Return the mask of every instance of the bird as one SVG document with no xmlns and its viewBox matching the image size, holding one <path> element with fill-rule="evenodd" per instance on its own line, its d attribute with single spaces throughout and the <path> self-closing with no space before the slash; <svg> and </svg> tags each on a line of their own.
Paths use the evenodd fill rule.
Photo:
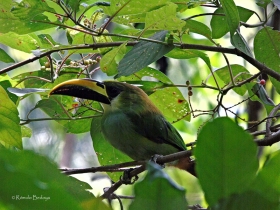
<svg viewBox="0 0 280 210">
<path fill-rule="evenodd" d="M 101 103 L 104 109 L 101 121 L 101 131 L 105 139 L 114 147 L 127 155 L 134 160 L 148 160 L 157 155 L 167 155 L 181 151 L 187 150 L 186 146 L 181 136 L 172 124 L 168 122 L 161 112 L 150 99 L 149 97 L 142 89 L 135 85 L 123 82 L 115 81 L 105 81 L 101 82 L 96 80 L 86 78 L 84 79 L 74 79 L 63 82 L 54 87 L 48 95 L 65 95 L 84 99 L 93 100 Z M 196 176 L 194 161 L 189 157 L 184 157 L 174 162 L 172 165 L 183 170 L 187 171 L 194 176 Z"/>
</svg>

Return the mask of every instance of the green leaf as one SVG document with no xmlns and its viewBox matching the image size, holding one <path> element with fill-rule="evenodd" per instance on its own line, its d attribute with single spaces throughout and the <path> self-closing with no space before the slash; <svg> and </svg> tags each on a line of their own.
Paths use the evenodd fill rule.
<svg viewBox="0 0 280 210">
<path fill-rule="evenodd" d="M 39 48 L 39 44 L 37 40 L 29 34 L 24 35 L 20 35 L 13 32 L 7 32 L 9 33 L 0 34 L 0 43 L 1 43 L 14 49 L 16 49 L 25 52 L 30 53 L 31 51 L 36 49 Z"/>
<path fill-rule="evenodd" d="M 220 201 L 214 206 L 210 208 L 213 210 L 228 210 L 247 209 L 268 210 L 279 210 L 279 202 L 272 202 L 267 199 L 254 191 L 246 191 L 246 192 L 240 194 L 234 195 L 232 195 L 228 198 Z"/>
<path fill-rule="evenodd" d="M 197 145 L 195 149 L 196 164 L 196 169 L 201 186 L 205 194 L 205 197 L 210 206 L 215 205 L 220 199 L 227 198 L 231 195 L 243 192 L 245 191 L 255 178 L 258 167 L 258 161 L 256 156 L 257 152 L 257 148 L 250 135 L 228 118 L 224 117 L 220 117 L 205 125 L 198 136 Z"/>
<path fill-rule="evenodd" d="M 234 79 L 235 83 L 239 83 L 251 77 L 251 75 L 247 69 L 240 65 L 234 64 L 232 65 L 230 65 Z M 216 70 L 215 72 L 222 81 L 227 85 L 232 82 L 231 81 L 230 74 L 228 66 L 226 66 Z M 238 94 L 242 96 L 249 90 L 251 89 L 253 85 L 252 84 L 250 85 L 244 85 L 240 87 L 233 88 L 234 91 Z"/>
<path fill-rule="evenodd" d="M 8 76 L 4 76 L 3 78 L 4 80 L 2 81 L 0 81 L 0 86 L 2 86 L 5 90 L 9 97 L 13 102 L 15 104 L 17 104 L 19 97 L 12 93 L 7 90 L 11 87 L 12 87 L 11 81 L 12 81 Z M 10 80 L 5 80 L 7 79 L 8 79 Z"/>
<path fill-rule="evenodd" d="M 131 51 L 128 52 L 120 62 L 118 68 L 119 73 L 117 77 L 130 75 L 142 69 L 160 58 L 168 52 L 172 50 L 174 47 L 173 45 L 169 45 L 161 44 L 145 41 L 141 41 L 133 47 Z M 164 41 L 167 33 L 167 31 L 161 31 L 149 38 L 153 40 Z"/>
<path fill-rule="evenodd" d="M 25 126 L 21 126 L 21 129 L 22 137 L 26 137 L 30 138 L 32 134 L 32 129 L 28 128 L 30 127 Z"/>
<path fill-rule="evenodd" d="M 176 17 L 176 11 L 177 5 L 172 3 L 169 3 L 169 4 L 158 9 L 150 12 L 147 12 L 145 20 L 145 29 L 143 30 L 178 30 L 180 31 L 185 24 L 186 23 L 182 20 Z"/>
<path fill-rule="evenodd" d="M 261 7 L 266 8 L 268 4 L 269 4 L 273 1 L 269 0 L 256 0 L 256 4 Z"/>
<path fill-rule="evenodd" d="M 242 87 L 237 87 L 233 88 L 233 91 L 242 96 L 248 91 L 248 95 L 249 95 L 251 100 L 261 102 L 264 106 L 268 114 L 274 107 L 274 103 L 268 96 L 263 86 L 258 83 L 257 79 L 240 86 Z M 242 66 L 236 64 L 232 65 L 231 64 L 232 75 L 233 73 L 234 80 L 237 84 L 251 77 L 251 75 L 247 69 L 246 69 Z M 228 66 L 224 67 L 216 70 L 215 72 L 219 77 L 226 85 L 231 84 L 231 80 L 229 71 Z"/>
<path fill-rule="evenodd" d="M 209 2 L 205 0 L 187 0 L 189 1 L 183 0 L 171 0 L 171 2 L 176 3 L 178 5 L 178 9 L 177 10 L 182 13 L 183 12 L 188 9 L 196 8 L 197 7 L 203 4 L 205 4 Z"/>
<path fill-rule="evenodd" d="M 221 38 L 223 36 L 227 33 L 229 32 L 229 27 L 226 20 L 225 16 L 215 15 L 213 15 L 210 23 L 212 30 L 212 37 L 215 39 Z M 254 14 L 254 12 L 248 9 L 241 7 L 237 6 L 238 11 L 240 20 L 244 22 L 247 22 L 250 17 Z M 223 8 L 217 8 L 219 9 L 215 10 L 214 14 L 224 14 L 224 12 Z"/>
<path fill-rule="evenodd" d="M 165 5 L 170 0 L 159 0 L 155 1 L 147 0 L 111 0 L 110 3 L 111 3 L 110 7 L 102 7 L 105 13 L 109 15 L 110 16 L 114 14 L 122 7 L 124 7 L 115 15 L 119 16 L 135 14 L 139 15 L 143 13 L 145 13 L 158 8 Z"/>
<path fill-rule="evenodd" d="M 199 57 L 200 58 L 205 62 L 209 69 L 213 68 L 211 66 L 210 60 L 207 54 L 204 53 L 198 50 L 187 50 L 175 48 L 164 56 L 177 59 L 188 59 L 195 58 Z"/>
<path fill-rule="evenodd" d="M 80 32 L 76 30 L 70 29 L 68 29 L 67 32 L 68 36 L 71 37 L 72 41 L 71 42 L 72 45 L 71 45 L 73 48 L 73 45 L 87 44 L 102 43 L 107 43 L 112 42 L 112 40 L 110 36 L 97 36 L 95 37 L 91 35 Z M 99 51 L 95 49 L 95 50 L 89 48 L 87 49 L 82 49 L 76 50 L 78 49 L 70 50 L 69 53 L 92 53 L 97 52 Z M 99 50 L 102 55 L 103 52 L 107 52 L 110 48 L 100 48 Z M 106 33 L 106 30 L 105 31 Z"/>
<path fill-rule="evenodd" d="M 79 7 L 81 3 L 86 2 L 88 1 L 86 0 L 65 0 L 66 5 L 70 7 L 75 13 L 78 11 L 79 11 Z"/>
<path fill-rule="evenodd" d="M 111 76 L 117 74 L 117 65 L 118 61 L 122 59 L 125 54 L 126 50 L 126 43 L 128 42 L 126 42 L 119 46 L 120 47 L 115 48 L 107 53 L 103 56 L 100 62 L 100 66 L 101 70 L 109 76 Z"/>
<path fill-rule="evenodd" d="M 0 87 L 0 138 L 0 144 L 4 145 L 6 147 L 16 147 L 20 149 L 22 149 L 21 128 L 19 124 L 20 122 L 19 114 L 16 106 L 10 99 L 8 95 L 1 85 Z"/>
<path fill-rule="evenodd" d="M 242 96 L 248 91 L 251 100 L 261 102 L 264 106 L 268 114 L 273 109 L 275 104 L 274 103 L 268 96 L 263 86 L 258 83 L 257 79 L 240 86 L 242 87 L 236 87 L 232 89 L 238 94 Z M 237 84 L 251 77 L 251 75 L 247 69 L 246 69 L 242 66 L 236 64 L 232 65 L 231 64 L 232 75 L 233 73 L 234 80 Z M 216 70 L 215 72 L 219 77 L 226 85 L 231 84 L 231 80 L 229 71 L 228 66 L 224 67 Z"/>
<path fill-rule="evenodd" d="M 29 0 L 25 0 L 18 3 L 14 1 L 5 1 L 1 2 L 0 25 L 1 25 L 0 32 L 3 33 L 13 32 L 19 34 L 26 34 L 32 32 L 55 27 L 55 26 L 50 24 L 44 23 L 36 23 L 35 20 L 49 22 L 48 18 L 42 13 L 47 12 L 56 13 L 53 9 L 49 7 L 46 1 Z"/>
<path fill-rule="evenodd" d="M 254 40 L 254 52 L 257 60 L 275 71 L 279 73 L 280 73 L 280 61 L 279 57 L 280 53 L 280 35 L 279 31 L 271 30 L 273 29 L 269 27 L 265 27 L 259 31 L 256 36 Z M 280 93 L 280 85 L 279 81 L 271 77 L 268 78 L 270 78 L 273 85 L 276 89 L 277 92 Z"/>
<path fill-rule="evenodd" d="M 0 61 L 7 63 L 15 63 L 14 59 L 9 56 L 4 50 L 0 48 Z"/>
<path fill-rule="evenodd" d="M 46 81 L 38 78 L 43 78 L 49 80 L 51 80 L 51 72 L 46 70 L 36 70 L 38 71 L 33 71 L 25 73 L 18 75 L 17 76 L 12 78 L 13 80 L 22 81 L 23 81 L 24 87 L 33 88 L 40 88 L 46 84 L 48 82 Z"/>
<path fill-rule="evenodd" d="M 275 105 L 274 103 L 269 97 L 264 87 L 257 82 L 258 83 L 254 83 L 254 82 L 252 83 L 247 83 L 246 86 L 248 90 L 250 98 L 253 101 L 258 101 L 263 104 L 268 114 L 271 112 Z"/>
<path fill-rule="evenodd" d="M 56 45 L 60 44 L 55 41 L 54 40 L 49 34 L 39 34 L 38 36 L 38 40 L 37 38 L 40 48 L 43 49 L 51 48 L 55 45 Z"/>
<path fill-rule="evenodd" d="M 35 105 L 34 109 L 39 108 L 43 111 L 49 116 L 53 118 L 68 118 L 70 117 L 66 114 L 64 109 L 60 106 L 58 104 L 57 100 L 63 103 L 66 103 L 66 105 L 68 101 L 67 101 L 62 100 L 65 99 L 70 101 L 73 98 L 69 97 L 63 97 L 63 99 L 62 98 L 62 96 L 50 96 L 50 98 L 48 99 L 43 99 L 37 102 L 36 107 Z M 68 123 L 65 121 L 58 122 L 62 124 Z M 55 99 L 56 97 L 56 101 Z"/>
<path fill-rule="evenodd" d="M 273 107 L 271 109 L 275 106 L 274 102 L 271 100 L 267 94 L 267 93 L 265 89 L 261 84 L 257 83 L 252 87 L 253 94 L 254 92 L 256 95 L 264 105 L 268 105 Z"/>
<path fill-rule="evenodd" d="M 135 192 L 135 198 L 131 204 L 129 210 L 142 210 L 143 206 L 147 209 L 160 210 L 164 209 L 165 210 L 184 210 L 188 208 L 187 203 L 185 196 L 185 189 L 179 186 L 171 180 L 169 176 L 161 170 L 160 166 L 153 163 L 149 162 L 147 166 L 148 173 L 142 181 L 135 184 L 134 190 Z"/>
<path fill-rule="evenodd" d="M 39 108 L 45 112 L 48 115 L 55 120 L 60 124 L 66 128 L 66 132 L 70 133 L 74 133 L 76 134 L 88 132 L 90 130 L 91 120 L 92 120 L 91 116 L 97 115 L 95 109 L 100 109 L 99 103 L 95 102 L 90 102 L 84 99 L 83 104 L 73 101 L 73 97 L 63 96 L 52 96 L 48 99 L 41 100 L 36 104 L 35 108 Z M 70 119 L 76 117 L 76 120 Z M 62 103 L 65 108 L 62 108 Z"/>
<path fill-rule="evenodd" d="M 99 197 L 99 198 L 96 199 L 96 198 L 91 199 L 87 201 L 83 202 L 81 206 L 82 206 L 83 210 L 112 210 L 112 208 L 111 208 L 105 204 L 106 203 L 102 200 L 103 199 Z"/>
<path fill-rule="evenodd" d="M 279 166 L 280 158 L 280 152 L 278 151 L 273 153 L 272 153 L 270 158 L 266 161 L 263 167 L 258 174 L 254 182 L 252 183 L 251 188 L 267 199 L 274 202 L 278 202 L 278 206 L 279 204 L 280 190 L 280 170 Z"/>
<path fill-rule="evenodd" d="M 90 131 L 91 127 L 91 122 L 95 115 L 99 115 L 101 114 L 97 112 L 94 110 L 99 110 L 101 111 L 100 105 L 98 102 L 94 102 L 86 100 L 83 100 L 83 104 L 77 104 L 81 106 L 81 107 L 75 109 L 75 112 L 74 110 L 71 112 L 74 112 L 73 117 L 74 117 L 78 118 L 76 120 L 68 121 L 67 122 L 67 123 L 63 125 L 66 129 L 66 132 L 71 133 L 79 134 L 80 133 L 84 133 Z M 84 117 L 90 117 L 88 118 L 87 118 Z M 83 118 L 84 118 L 86 119 L 80 119 Z"/>
<path fill-rule="evenodd" d="M 246 54 L 251 57 L 254 57 L 251 51 L 249 46 L 248 45 L 248 44 L 241 34 L 238 32 L 237 32 L 231 37 L 231 41 L 232 45 L 238 49 Z"/>
<path fill-rule="evenodd" d="M 155 69 L 149 68 L 151 67 L 146 67 L 140 71 L 130 76 L 126 77 L 121 77 L 117 80 L 121 81 L 125 81 L 132 84 L 136 84 L 147 93 L 152 101 L 163 114 L 168 121 L 172 122 L 177 121 L 183 119 L 190 122 L 191 117 L 189 113 L 190 111 L 188 101 L 184 97 L 181 92 L 177 87 L 170 87 L 172 84 L 171 80 L 167 76 L 161 72 Z M 140 80 L 144 77 L 151 77 L 156 79 L 161 82 L 144 81 Z"/>
<path fill-rule="evenodd" d="M 95 197 L 86 190 L 91 188 L 89 185 L 74 178 L 65 176 L 58 170 L 56 165 L 50 162 L 46 158 L 36 154 L 31 151 L 12 151 L 4 149 L 1 149 L 0 156 L 0 171 L 1 169 L 0 177 L 2 181 L 0 192 L 1 195 L 0 202 L 8 206 L 12 206 L 16 209 L 69 209 L 74 210 L 81 209 L 79 204 Z"/>
<path fill-rule="evenodd" d="M 110 165 L 117 164 L 125 162 L 132 161 L 129 157 L 113 147 L 107 140 L 105 140 L 103 135 L 101 132 L 101 118 L 103 117 L 96 117 L 92 119 L 92 120 L 90 132 L 93 144 L 94 150 L 96 153 L 100 164 L 103 165 Z M 118 181 L 122 173 L 117 173 L 113 172 L 115 173 L 108 173 L 108 176 L 114 181 Z"/>
<path fill-rule="evenodd" d="M 231 36 L 233 36 L 235 32 L 239 25 L 240 18 L 239 17 L 239 13 L 237 8 L 233 0 L 220 0 L 220 2 L 222 5 L 226 18 L 229 29 Z"/>
<path fill-rule="evenodd" d="M 57 77 L 53 83 L 48 83 L 44 84 L 41 88 L 47 89 L 51 89 L 57 85 L 63 82 L 69 80 L 78 78 L 77 77 L 77 75 L 75 74 L 62 74 L 64 75 L 60 75 L 58 78 Z M 80 78 L 85 78 L 85 76 L 84 75 L 80 75 L 79 79 Z"/>
<path fill-rule="evenodd" d="M 183 29 L 188 31 L 189 32 L 196 33 L 204 36 L 209 39 L 212 37 L 212 33 L 208 26 L 207 26 L 204 24 L 200 22 L 193 20 L 188 20 L 187 19 L 186 24 Z"/>
</svg>

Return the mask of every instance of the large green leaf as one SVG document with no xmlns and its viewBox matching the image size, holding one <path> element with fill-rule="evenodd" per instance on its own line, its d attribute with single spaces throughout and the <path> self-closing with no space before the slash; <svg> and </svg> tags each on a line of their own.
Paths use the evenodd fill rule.
<svg viewBox="0 0 280 210">
<path fill-rule="evenodd" d="M 238 94 L 242 96 L 247 92 L 250 97 L 251 100 L 261 102 L 264 106 L 268 114 L 273 109 L 275 105 L 273 101 L 269 98 L 267 93 L 264 87 L 258 83 L 258 79 L 256 79 L 243 85 L 239 87 L 236 87 L 231 90 L 235 91 Z M 240 65 L 235 64 L 230 66 L 235 83 L 237 84 L 251 77 L 251 75 L 247 69 Z M 228 85 L 228 84 L 232 85 L 228 66 L 226 66 L 216 70 L 215 72 L 224 83 L 224 84 Z"/>
<path fill-rule="evenodd" d="M 229 30 L 232 37 L 239 25 L 240 18 L 239 17 L 239 13 L 237 8 L 233 0 L 220 0 L 221 3 L 226 17 L 227 23 L 229 27 Z"/>
<path fill-rule="evenodd" d="M 5 90 L 9 97 L 14 103 L 14 104 L 18 104 L 17 103 L 19 99 L 19 97 L 15 94 L 11 93 L 8 89 L 11 87 L 12 87 L 11 81 L 13 81 L 9 78 L 7 77 L 9 76 L 4 76 L 4 77 L 0 78 L 0 86 L 2 86 Z M 1 81 L 2 78 L 3 78 L 3 81 Z"/>
<path fill-rule="evenodd" d="M 267 199 L 265 197 L 258 193 L 254 191 L 247 191 L 243 193 L 231 195 L 229 198 L 221 200 L 214 206 L 210 209 L 215 210 L 240 210 L 246 209 L 265 210 L 279 210 L 279 202 L 274 201 L 274 202 Z"/>
<path fill-rule="evenodd" d="M 101 111 L 100 105 L 98 102 L 94 102 L 86 100 L 84 100 L 83 103 L 83 105 L 81 104 L 77 104 L 81 106 L 81 107 L 75 109 L 75 111 L 72 116 L 78 118 L 78 120 L 68 121 L 67 122 L 67 123 L 63 125 L 66 129 L 67 132 L 72 133 L 78 134 L 79 133 L 84 133 L 90 131 L 92 118 L 96 118 L 93 116 L 99 115 L 101 114 L 97 112 L 94 110 L 99 110 Z M 86 119 L 79 119 L 79 118 L 83 118 L 83 117 Z M 90 117 L 89 118 L 85 118 L 86 117 Z M 84 105 L 86 105 L 86 106 L 82 106 Z"/>
<path fill-rule="evenodd" d="M 223 36 L 227 33 L 229 32 L 229 27 L 227 23 L 227 19 L 223 16 L 217 15 L 213 15 L 210 23 L 212 30 L 212 37 L 215 39 L 221 38 Z M 237 6 L 238 11 L 240 20 L 244 22 L 248 22 L 247 21 L 254 13 L 254 12 L 248 9 L 241 7 Z M 216 14 L 224 14 L 224 12 L 223 8 L 219 8 L 213 13 Z"/>
<path fill-rule="evenodd" d="M 171 2 L 176 3 L 178 6 L 178 12 L 184 12 L 185 10 L 195 8 L 201 6 L 203 4 L 205 4 L 209 2 L 206 0 L 186 0 L 188 1 L 184 0 L 171 0 Z"/>
<path fill-rule="evenodd" d="M 135 199 L 131 204 L 129 210 L 142 210 L 144 205 L 146 209 L 161 210 L 184 210 L 188 208 L 187 203 L 185 196 L 185 189 L 179 186 L 170 179 L 170 177 L 161 170 L 160 166 L 156 165 L 153 163 L 148 163 L 147 168 L 148 172 L 144 179 L 140 182 L 136 184 L 134 188 L 135 194 Z"/>
<path fill-rule="evenodd" d="M 33 108 L 39 108 L 45 112 L 46 114 L 52 118 L 69 118 L 66 112 L 65 112 L 66 110 L 61 107 L 57 102 L 58 101 L 62 103 L 62 104 L 66 103 L 65 104 L 71 103 L 72 99 L 71 97 L 53 96 L 52 96 L 48 99 L 43 99 L 37 102 L 36 106 Z M 67 123 L 66 121 L 59 121 L 59 123 L 63 125 Z M 65 100 L 66 98 L 66 102 Z"/>
<path fill-rule="evenodd" d="M 30 72 L 24 73 L 16 76 L 14 77 L 13 78 L 14 81 L 23 81 L 24 87 L 33 88 L 40 88 L 46 84 L 47 83 L 44 79 L 43 81 L 42 78 L 49 80 L 51 79 L 51 72 L 46 70 L 41 70 L 33 71 L 33 70 Z M 40 78 L 42 79 L 39 79 Z"/>
<path fill-rule="evenodd" d="M 200 58 L 205 62 L 209 69 L 213 68 L 211 66 L 210 60 L 207 54 L 204 53 L 198 50 L 187 50 L 175 48 L 173 50 L 166 54 L 166 57 L 169 57 L 177 59 L 187 59 L 196 58 Z"/>
<path fill-rule="evenodd" d="M 74 45 L 86 44 L 103 43 L 107 43 L 112 42 L 112 40 L 110 36 L 97 36 L 95 37 L 76 30 L 70 29 L 67 30 L 67 35 L 68 39 L 72 39 L 71 40 L 72 47 Z M 70 50 L 69 53 L 91 53 L 98 52 L 98 50 L 89 48 L 88 49 Z M 108 51 L 111 48 L 100 48 L 99 51 L 104 52 Z"/>
<path fill-rule="evenodd" d="M 115 48 L 107 53 L 103 56 L 100 62 L 100 66 L 101 70 L 109 76 L 111 76 L 117 74 L 117 64 L 119 60 L 121 60 L 124 55 L 126 51 L 126 42 L 119 46 L 120 47 Z"/>
<path fill-rule="evenodd" d="M 1 26 L 0 31 L 2 33 L 14 32 L 20 34 L 24 34 L 49 28 L 54 27 L 54 25 L 43 23 L 35 23 L 34 20 L 49 22 L 48 18 L 43 13 L 47 11 L 52 13 L 56 12 L 51 8 L 50 8 L 46 2 L 47 1 L 29 0 L 21 1 L 19 4 L 15 1 L 7 0 L 1 2 L 0 23 Z"/>
<path fill-rule="evenodd" d="M 19 124 L 20 122 L 19 114 L 16 106 L 11 100 L 6 92 L 3 88 L 4 87 L 0 86 L 0 144 L 4 145 L 6 147 L 16 147 L 20 149 L 22 149 L 22 143 L 21 128 Z"/>
<path fill-rule="evenodd" d="M 87 0 L 65 0 L 66 5 L 69 7 L 71 7 L 72 10 L 76 13 L 79 9 L 80 4 L 84 3 L 82 2 L 87 2 Z"/>
<path fill-rule="evenodd" d="M 2 181 L 0 191 L 0 202 L 10 208 L 12 206 L 16 209 L 63 209 L 81 209 L 80 204 L 95 197 L 86 190 L 91 188 L 89 185 L 74 178 L 65 176 L 58 170 L 56 165 L 50 162 L 46 158 L 29 151 L 12 151 L 4 149 L 1 149 L 0 156 L 0 171 L 1 169 L 0 177 Z"/>
<path fill-rule="evenodd" d="M 208 26 L 200 22 L 193 20 L 192 21 L 191 19 L 186 21 L 186 24 L 183 29 L 187 31 L 187 32 L 191 32 L 199 34 L 204 36 L 208 38 L 209 40 L 212 36 L 212 33 Z"/>
<path fill-rule="evenodd" d="M 117 164 L 125 162 L 132 161 L 129 157 L 113 147 L 107 140 L 105 140 L 103 135 L 101 132 L 101 118 L 103 117 L 96 117 L 92 119 L 92 120 L 90 132 L 93 144 L 94 149 L 96 153 L 100 164 L 103 165 L 110 165 Z M 115 173 L 108 173 L 109 177 L 114 181 L 118 181 L 122 173 L 118 173 L 114 172 Z"/>
<path fill-rule="evenodd" d="M 254 40 L 254 52 L 257 60 L 277 72 L 280 73 L 280 61 L 279 57 L 280 53 L 280 35 L 279 31 L 271 30 L 273 29 L 269 27 L 265 27 L 259 31 L 256 36 Z M 270 78 L 271 80 L 273 85 L 276 89 L 277 92 L 280 93 L 280 85 L 279 81 L 271 77 Z"/>
<path fill-rule="evenodd" d="M 146 15 L 145 22 L 145 29 L 143 30 L 181 30 L 182 28 L 185 24 L 185 22 L 180 19 L 176 17 L 176 11 L 177 5 L 172 3 L 169 3 L 169 4 L 158 9 L 147 13 Z"/>
<path fill-rule="evenodd" d="M 15 62 L 14 59 L 9 56 L 4 50 L 0 48 L 0 61 L 7 63 L 14 63 Z"/>
<path fill-rule="evenodd" d="M 147 67 L 140 71 L 130 76 L 126 77 L 120 77 L 118 81 L 126 81 L 132 84 L 136 84 L 147 93 L 154 104 L 156 105 L 166 118 L 169 122 L 177 121 L 181 119 L 185 120 L 190 121 L 191 117 L 189 113 L 190 110 L 188 102 L 177 87 L 172 87 L 168 86 L 173 84 L 171 81 L 166 75 L 159 71 L 151 68 Z M 156 79 L 161 82 L 144 81 L 140 80 L 144 77 L 151 77 Z"/>
<path fill-rule="evenodd" d="M 205 197 L 210 206 L 215 205 L 220 199 L 227 198 L 231 195 L 241 193 L 245 191 L 255 178 L 258 167 L 258 161 L 256 156 L 257 152 L 257 148 L 250 135 L 228 118 L 222 117 L 215 120 L 205 125 L 198 136 L 197 145 L 195 149 L 196 165 L 197 174 L 202 188 L 205 194 Z"/>
<path fill-rule="evenodd" d="M 159 0 L 155 1 L 147 0 L 111 0 L 110 3 L 111 3 L 110 7 L 102 7 L 105 13 L 109 15 L 110 16 L 114 14 L 122 7 L 123 7 L 116 15 L 118 16 L 135 14 L 139 15 L 140 14 L 145 13 L 152 10 L 160 7 L 165 5 L 169 0 Z"/>
<path fill-rule="evenodd" d="M 45 112 L 48 115 L 55 120 L 60 124 L 66 128 L 66 132 L 71 133 L 75 133 L 75 134 L 88 132 L 90 130 L 91 120 L 92 120 L 91 116 L 95 116 L 97 114 L 96 110 L 100 109 L 100 105 L 96 102 L 92 102 L 85 99 L 82 104 L 74 101 L 73 97 L 65 96 L 52 96 L 48 99 L 41 100 L 36 104 L 35 108 L 39 108 Z M 76 118 L 75 120 L 71 120 L 71 118 Z M 67 120 L 60 120 L 63 118 Z"/>
<path fill-rule="evenodd" d="M 36 39 L 29 34 L 24 35 L 20 35 L 13 32 L 10 32 L 6 33 L 0 34 L 0 43 L 1 43 L 14 49 L 16 49 L 24 52 L 31 53 L 31 51 L 36 49 L 39 48 L 39 44 Z"/>
<path fill-rule="evenodd" d="M 230 65 L 233 77 L 234 77 L 234 81 L 238 83 L 238 82 L 242 82 L 252 76 L 251 75 L 247 69 L 240 65 L 234 64 L 232 65 Z M 227 85 L 231 83 L 231 79 L 229 70 L 228 66 L 225 66 L 221 68 L 216 70 L 215 72 L 224 83 L 225 84 Z M 242 96 L 248 91 L 248 88 L 251 89 L 253 85 L 252 83 L 251 85 L 247 86 L 248 85 L 244 85 L 240 87 L 233 88 L 234 91 L 238 94 Z"/>
<path fill-rule="evenodd" d="M 172 45 L 159 44 L 157 43 L 145 41 L 140 41 L 139 43 L 134 46 L 132 50 L 128 52 L 120 62 L 118 68 L 118 77 L 121 76 L 127 76 L 132 74 L 140 70 L 157 60 L 170 51 L 175 47 Z M 161 31 L 149 38 L 155 40 L 164 41 L 167 33 L 167 31 Z"/>
<path fill-rule="evenodd" d="M 265 163 L 263 167 L 258 174 L 254 182 L 252 183 L 251 188 L 256 191 L 264 197 L 269 200 L 275 202 L 279 202 L 280 192 L 280 170 L 279 166 L 280 158 L 280 152 L 278 151 L 273 153 L 272 153 L 269 159 Z"/>
</svg>

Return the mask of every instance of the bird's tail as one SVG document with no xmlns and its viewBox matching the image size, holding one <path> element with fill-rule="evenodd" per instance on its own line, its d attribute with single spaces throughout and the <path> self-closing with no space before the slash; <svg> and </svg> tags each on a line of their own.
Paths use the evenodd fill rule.
<svg viewBox="0 0 280 210">
<path fill-rule="evenodd" d="M 195 170 L 195 161 L 193 160 L 189 157 L 186 157 L 179 159 L 174 166 L 180 169 L 184 170 L 188 172 L 194 176 L 197 177 Z"/>
</svg>

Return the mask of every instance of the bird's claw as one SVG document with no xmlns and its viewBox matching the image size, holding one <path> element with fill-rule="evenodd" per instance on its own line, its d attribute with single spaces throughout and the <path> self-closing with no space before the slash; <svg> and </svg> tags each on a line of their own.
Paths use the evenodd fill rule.
<svg viewBox="0 0 280 210">
<path fill-rule="evenodd" d="M 138 175 L 134 176 L 134 179 L 132 180 L 133 177 L 131 177 L 130 174 L 131 171 L 135 169 L 131 168 L 130 169 L 124 170 L 123 174 L 120 178 L 120 179 L 122 182 L 122 183 L 127 185 L 130 184 L 134 184 L 136 180 L 137 181 L 138 180 L 138 176 L 136 176 Z"/>
</svg>

